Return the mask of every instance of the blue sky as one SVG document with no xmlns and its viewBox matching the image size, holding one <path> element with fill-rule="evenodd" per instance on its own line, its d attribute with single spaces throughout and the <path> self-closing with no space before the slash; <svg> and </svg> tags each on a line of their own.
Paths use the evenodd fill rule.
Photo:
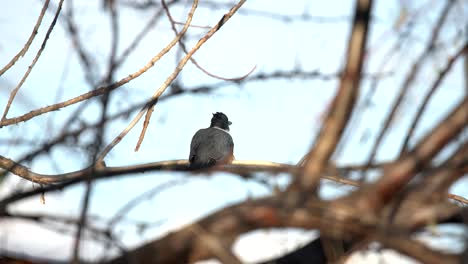
<svg viewBox="0 0 468 264">
<path fill-rule="evenodd" d="M 158 103 L 139 153 L 133 151 L 142 126 L 141 121 L 105 159 L 109 166 L 118 166 L 156 161 L 187 158 L 191 137 L 200 128 L 208 126 L 212 113 L 218 111 L 226 113 L 232 122 L 231 133 L 234 139 L 236 159 L 245 160 L 265 160 L 294 164 L 307 152 L 320 125 L 320 119 L 337 87 L 337 80 L 284 80 L 250 83 L 241 86 L 229 85 L 209 94 L 197 95 L 185 95 Z M 345 21 L 321 23 L 306 21 L 284 23 L 265 17 L 237 14 L 194 55 L 195 59 L 210 72 L 227 78 L 241 76 L 257 65 L 255 73 L 292 70 L 298 67 L 306 71 L 316 70 L 332 74 L 338 72 L 343 64 L 350 24 Z M 173 188 L 142 204 L 130 213 L 130 218 L 164 220 L 161 228 L 153 228 L 142 236 L 125 226 L 121 226 L 124 242 L 134 245 L 229 204 L 254 196 L 267 195 L 269 190 L 253 182 L 246 182 L 226 173 L 212 176 L 192 178 L 187 184 Z M 364 132 L 374 137 L 412 62 L 421 52 L 430 28 L 440 10 L 443 1 L 410 1 L 410 10 L 426 5 L 424 17 L 416 23 L 417 32 L 383 71 L 392 74 L 382 79 L 373 100 L 372 108 L 357 110 L 364 113 L 360 123 L 349 131 L 349 139 L 342 152 L 335 157 L 339 165 L 365 161 L 373 141 L 360 142 Z M 59 95 L 59 101 L 76 96 L 88 90 L 79 64 L 62 26 L 57 25 L 42 56 L 18 95 L 9 114 L 9 118 L 57 101 L 56 91 L 62 86 L 64 91 Z M 109 217 L 123 204 L 136 195 L 174 178 L 184 178 L 182 173 L 146 173 L 99 182 L 94 189 L 90 213 Z M 445 56 L 453 53 L 462 44 L 455 41 L 433 55 L 417 79 L 404 106 L 378 155 L 379 160 L 393 159 L 399 151 L 398 143 L 404 135 L 421 96 L 429 87 L 428 82 L 443 65 Z M 0 31 L 4 37 L 0 42 L 0 65 L 4 65 L 22 46 L 31 31 L 41 7 L 40 0 L 5 1 L 3 9 L 9 11 L 0 15 Z M 88 51 L 92 51 L 102 72 L 109 48 L 109 24 L 106 14 L 97 6 L 100 2 L 76 2 L 76 13 Z M 400 12 L 398 1 L 377 1 L 374 10 L 375 19 L 369 40 L 370 56 L 365 71 L 374 73 L 381 62 L 382 56 L 397 40 L 394 28 Z M 148 99 L 175 67 L 175 48 L 145 74 L 121 88 L 112 101 L 110 112 L 116 112 L 133 103 Z M 324 1 L 313 3 L 309 1 L 249 1 L 242 8 L 286 14 L 301 14 L 306 10 L 312 15 L 323 17 L 352 16 L 353 1 Z M 463 96 L 462 60 L 459 60 L 447 76 L 425 115 L 416 133 L 419 138 L 439 120 Z M 139 69 L 174 37 L 166 18 L 154 28 L 115 76 L 119 79 Z M 67 109 L 41 116 L 27 123 L 2 129 L 0 136 L 6 138 L 14 134 L 37 140 L 44 140 L 60 132 L 61 122 L 76 109 L 76 105 Z M 36 197 L 16 207 L 22 210 L 76 215 L 81 203 L 82 185 L 60 193 L 47 195 L 45 206 Z M 30 169 L 43 173 L 56 173 L 72 171 L 86 166 L 87 156 L 80 151 L 62 147 L 53 150 L 50 157 L 42 156 L 33 162 Z M 48 13 L 36 39 L 27 55 L 0 79 L 0 106 L 5 105 L 9 92 L 19 80 L 34 56 L 53 16 Z M 120 51 L 128 44 L 153 13 L 127 10 L 121 13 L 122 29 Z M 206 75 L 188 63 L 178 80 L 187 87 L 220 82 Z M 227 9 L 214 11 L 199 7 L 193 21 L 194 25 L 214 25 Z M 105 143 L 109 142 L 128 125 L 129 119 L 115 122 L 108 126 Z M 19 158 L 30 149 L 25 147 L 2 147 L 2 154 L 10 158 Z M 80 117 L 88 121 L 98 119 L 98 104 L 94 103 Z M 183 22 L 190 5 L 170 9 L 176 20 Z M 324 196 L 334 196 L 350 188 L 333 186 L 324 189 Z M 452 189 L 455 194 L 468 196 L 466 179 Z M 444 39 L 452 40 L 459 33 L 446 26 L 443 31 Z M 0 228 L 0 233 L 10 241 L 14 235 L 13 228 Z M 0 192 L 17 184 L 17 178 L 11 177 Z M 205 30 L 192 28 L 189 35 L 202 36 Z M 362 95 L 369 89 L 369 81 L 363 81 Z M 44 247 L 33 243 L 23 247 Z M 53 167 L 50 162 L 51 158 L 59 165 Z M 189 47 L 196 43 L 194 39 L 188 42 Z"/>
</svg>

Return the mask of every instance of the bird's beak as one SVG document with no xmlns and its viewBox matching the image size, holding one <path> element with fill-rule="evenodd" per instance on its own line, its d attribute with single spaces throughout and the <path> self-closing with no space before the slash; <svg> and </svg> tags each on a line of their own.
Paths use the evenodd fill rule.
<svg viewBox="0 0 468 264">
<path fill-rule="evenodd" d="M 230 121 L 227 122 L 229 123 L 227 124 L 232 125 L 232 122 Z"/>
</svg>

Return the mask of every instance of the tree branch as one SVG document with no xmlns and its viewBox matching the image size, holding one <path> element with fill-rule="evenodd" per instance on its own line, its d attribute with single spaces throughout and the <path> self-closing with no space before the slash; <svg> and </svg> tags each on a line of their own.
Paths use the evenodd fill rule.
<svg viewBox="0 0 468 264">
<path fill-rule="evenodd" d="M 176 78 L 197 50 L 221 28 L 237 11 L 244 4 L 246 0 L 240 0 L 237 4 L 232 7 L 218 22 L 215 26 L 210 29 L 184 57 L 179 63 L 174 71 L 168 77 L 165 81 L 154 93 L 151 98 L 151 100 L 155 100 L 159 98 L 169 86 Z M 146 113 L 146 121 L 139 138 L 137 145 L 137 150 L 145 135 L 146 130 L 146 126 L 149 124 L 149 120 L 155 106 L 155 104 L 151 104 L 144 108 L 140 112 L 126 129 L 109 144 L 101 154 L 99 160 L 102 160 L 113 147 L 133 128 L 137 121 L 139 121 L 144 113 Z"/>
<path fill-rule="evenodd" d="M 428 58 L 430 53 L 434 50 L 435 43 L 441 31 L 442 26 L 448 14 L 450 9 L 456 1 L 451 0 L 446 2 L 443 10 L 440 15 L 432 32 L 431 37 L 425 49 L 413 65 L 401 88 L 399 93 L 393 104 L 390 112 L 385 119 L 384 124 L 380 129 L 376 141 L 375 141 L 368 159 L 368 164 L 372 163 L 384 137 L 398 110 L 400 105 L 413 82 L 423 63 Z"/>
<path fill-rule="evenodd" d="M 20 57 L 25 55 L 30 46 L 38 32 L 41 23 L 47 9 L 49 5 L 50 0 L 46 0 L 44 3 L 43 7 L 29 38 L 22 49 L 10 60 L 10 62 L 5 65 L 0 71 L 0 76 L 2 76 L 7 70 L 13 66 Z"/>
<path fill-rule="evenodd" d="M 361 71 L 363 63 L 367 37 L 367 33 L 370 17 L 372 4 L 372 0 L 359 0 L 356 4 L 355 16 L 351 36 L 348 43 L 347 60 L 343 76 L 341 77 L 339 90 L 336 95 L 331 106 L 327 117 L 317 138 L 308 158 L 305 163 L 302 177 L 297 178 L 300 186 L 307 189 L 315 188 L 318 182 L 321 173 L 326 167 L 331 156 L 335 150 L 338 143 L 351 115 L 358 94 L 361 76 Z"/>
<path fill-rule="evenodd" d="M 39 59 L 42 53 L 45 48 L 50 35 L 51 34 L 53 30 L 60 13 L 62 5 L 64 0 L 60 0 L 56 13 L 47 31 L 41 46 L 36 54 L 36 55 L 31 64 L 16 87 L 12 91 L 9 98 L 0 122 L 1 123 L 7 119 L 7 117 L 6 117 L 8 113 L 12 103 L 17 93 L 23 84 L 26 80 L 33 68 Z M 0 129 L 3 125 L 0 124 Z"/>
</svg>

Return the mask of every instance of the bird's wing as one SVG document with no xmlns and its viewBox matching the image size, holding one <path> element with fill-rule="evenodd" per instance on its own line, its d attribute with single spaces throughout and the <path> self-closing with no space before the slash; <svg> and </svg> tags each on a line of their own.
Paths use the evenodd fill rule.
<svg viewBox="0 0 468 264">
<path fill-rule="evenodd" d="M 215 134 L 213 138 L 215 139 L 214 146 L 216 157 L 212 157 L 214 158 L 218 161 L 222 163 L 229 163 L 232 161 L 233 151 L 234 145 L 233 140 L 230 134 L 226 132 L 216 129 L 216 130 L 212 132 Z"/>
<path fill-rule="evenodd" d="M 202 141 L 202 135 L 201 131 L 203 130 L 198 130 L 192 138 L 191 144 L 190 147 L 189 161 L 192 163 L 196 154 L 200 144 Z"/>
</svg>

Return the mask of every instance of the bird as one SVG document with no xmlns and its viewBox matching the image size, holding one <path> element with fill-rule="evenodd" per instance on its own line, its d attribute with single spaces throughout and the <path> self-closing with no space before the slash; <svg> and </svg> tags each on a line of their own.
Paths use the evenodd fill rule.
<svg viewBox="0 0 468 264">
<path fill-rule="evenodd" d="M 233 152 L 234 146 L 233 140 L 229 132 L 229 127 L 232 123 L 224 113 L 220 112 L 215 112 L 212 117 L 210 127 L 198 130 L 194 135 L 191 142 L 189 158 L 190 168 L 195 169 L 200 169 L 223 164 L 230 164 L 234 158 Z"/>
</svg>

